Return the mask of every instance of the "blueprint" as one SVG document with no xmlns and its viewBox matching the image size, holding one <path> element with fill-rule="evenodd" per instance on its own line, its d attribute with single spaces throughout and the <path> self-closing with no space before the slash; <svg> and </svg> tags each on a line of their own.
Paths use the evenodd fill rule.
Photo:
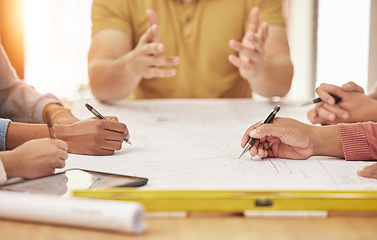
<svg viewBox="0 0 377 240">
<path fill-rule="evenodd" d="M 350 162 L 343 159 L 316 156 L 306 160 L 268 159 L 253 158 L 247 153 L 240 159 L 242 136 L 249 126 L 265 118 L 278 103 L 281 107 L 278 117 L 291 117 L 307 123 L 306 113 L 310 107 L 300 107 L 297 103 L 261 101 L 255 101 L 248 99 L 178 99 L 150 100 L 133 100 L 121 101 L 110 104 L 102 104 L 92 99 L 87 101 L 105 116 L 117 116 L 120 121 L 125 123 L 130 131 L 132 146 L 124 143 L 122 150 L 118 151 L 112 156 L 86 156 L 70 154 L 66 168 L 80 168 L 149 178 L 149 183 L 143 188 L 150 189 L 194 189 L 237 190 L 377 190 L 377 180 L 359 177 L 356 172 L 363 167 L 375 162 L 356 161 Z M 85 107 L 85 101 L 74 103 L 73 113 L 81 118 L 88 118 L 93 116 Z"/>
</svg>

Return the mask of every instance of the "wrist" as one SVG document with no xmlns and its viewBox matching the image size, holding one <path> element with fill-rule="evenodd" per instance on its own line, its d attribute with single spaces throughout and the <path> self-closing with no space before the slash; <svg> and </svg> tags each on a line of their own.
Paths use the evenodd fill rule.
<svg viewBox="0 0 377 240">
<path fill-rule="evenodd" d="M 57 138 L 66 142 L 69 140 L 69 130 L 71 126 L 70 125 L 66 125 L 54 124 L 54 128 L 56 136 L 56 138 Z"/>
<path fill-rule="evenodd" d="M 343 150 L 340 138 L 339 130 L 337 125 L 332 125 L 328 126 L 313 126 L 311 133 L 313 144 L 314 155 L 317 156 L 325 156 L 340 157 L 344 157 L 344 155 Z"/>
</svg>

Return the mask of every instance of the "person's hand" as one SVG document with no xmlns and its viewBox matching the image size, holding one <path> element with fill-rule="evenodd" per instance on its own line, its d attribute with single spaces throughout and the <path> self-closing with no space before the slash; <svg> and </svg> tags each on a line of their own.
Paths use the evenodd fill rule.
<svg viewBox="0 0 377 240">
<path fill-rule="evenodd" d="M 179 64 L 180 59 L 176 56 L 160 56 L 159 54 L 164 52 L 164 44 L 159 42 L 158 27 L 158 17 L 152 9 L 147 10 L 147 15 L 150 25 L 146 32 L 142 35 L 136 47 L 131 52 L 128 66 L 130 71 L 132 71 L 134 75 L 140 78 L 145 78 L 147 79 L 152 78 L 156 78 L 171 77 L 176 75 L 176 69 L 172 68 L 167 68 L 167 66 L 174 66 Z"/>
<path fill-rule="evenodd" d="M 231 48 L 239 53 L 238 57 L 233 54 L 229 56 L 229 61 L 238 68 L 241 76 L 247 80 L 252 81 L 255 77 L 257 75 L 263 72 L 264 64 L 264 45 L 268 36 L 268 23 L 263 23 L 259 28 L 259 9 L 255 7 L 256 8 L 251 9 L 249 17 L 249 25 L 248 29 L 243 38 L 241 43 L 233 39 L 228 43 Z"/>
<path fill-rule="evenodd" d="M 315 107 L 308 112 L 307 116 L 311 123 L 316 124 L 321 124 L 325 125 L 334 124 L 342 122 L 347 123 L 356 122 L 373 121 L 377 121 L 377 116 L 374 116 L 372 109 L 377 109 L 377 101 L 365 94 L 363 89 L 353 82 L 349 82 L 340 87 L 329 84 L 322 84 L 316 89 L 318 96 L 324 101 L 320 103 L 317 103 Z M 335 99 L 329 94 L 332 93 L 338 96 L 343 100 L 335 105 Z"/>
<path fill-rule="evenodd" d="M 306 159 L 314 154 L 314 144 L 311 135 L 311 128 L 314 127 L 292 119 L 286 118 L 275 118 L 271 124 L 266 124 L 260 125 L 261 121 L 249 127 L 243 136 L 241 146 L 244 147 L 249 139 L 250 138 L 258 138 L 259 140 L 250 148 L 250 153 L 253 158 L 257 155 L 261 158 L 273 157 L 273 158 Z"/>
<path fill-rule="evenodd" d="M 31 178 L 35 178 L 54 174 L 56 168 L 65 168 L 65 161 L 68 157 L 67 148 L 68 150 L 68 145 L 64 141 L 56 139 L 45 138 L 43 139 L 31 140 L 10 151 L 5 151 L 1 153 L 1 159 L 3 163 L 5 171 L 6 171 L 9 178 L 14 177 Z"/>
<path fill-rule="evenodd" d="M 360 176 L 364 177 L 377 179 L 377 163 L 375 163 L 369 166 L 364 167 L 362 170 L 357 171 L 357 174 Z"/>
<path fill-rule="evenodd" d="M 68 152 L 77 154 L 94 155 L 113 155 L 115 150 L 119 150 L 122 148 L 122 144 L 125 138 L 129 139 L 130 136 L 127 128 L 125 124 L 119 122 L 116 117 L 104 117 L 108 120 L 101 120 L 94 118 L 84 120 L 68 125 L 56 125 L 55 130 L 57 138 L 61 139 L 67 142 L 69 147 Z"/>
</svg>

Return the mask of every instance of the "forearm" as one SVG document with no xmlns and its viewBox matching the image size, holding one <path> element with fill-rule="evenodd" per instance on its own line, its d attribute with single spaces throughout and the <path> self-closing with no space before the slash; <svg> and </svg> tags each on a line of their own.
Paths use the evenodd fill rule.
<svg viewBox="0 0 377 240">
<path fill-rule="evenodd" d="M 6 150 L 11 150 L 17 147 L 30 140 L 34 139 L 49 138 L 50 136 L 49 130 L 47 124 L 29 124 L 25 123 L 11 122 L 9 125 L 8 130 L 6 136 Z M 64 125 L 54 124 L 56 138 L 65 141 L 69 140 L 69 136 L 74 134 L 68 132 L 72 125 Z"/>
<path fill-rule="evenodd" d="M 130 67 L 130 63 L 132 60 L 132 52 L 131 52 L 118 59 L 98 59 L 92 60 L 89 66 L 89 77 L 91 89 L 93 94 L 98 100 L 103 101 L 109 101 L 123 99 L 130 95 L 136 88 L 141 80 L 141 76 L 134 73 L 132 67 Z"/>
<path fill-rule="evenodd" d="M 314 126 L 313 125 L 311 134 L 312 140 L 314 144 L 314 155 L 317 156 L 328 156 L 344 158 L 344 154 L 340 137 L 338 126 L 334 125 L 329 125 L 331 126 Z"/>
<path fill-rule="evenodd" d="M 260 95 L 268 98 L 276 96 L 283 96 L 287 94 L 290 88 L 293 75 L 293 66 L 289 56 L 285 55 L 281 55 L 273 58 L 264 58 L 264 67 L 261 72 L 248 81 L 250 84 L 254 92 Z"/>
<path fill-rule="evenodd" d="M 30 140 L 35 139 L 50 137 L 48 128 L 46 124 L 27 124 L 23 123 L 11 122 L 9 125 L 6 138 L 6 150 L 10 150 L 13 149 Z"/>
</svg>

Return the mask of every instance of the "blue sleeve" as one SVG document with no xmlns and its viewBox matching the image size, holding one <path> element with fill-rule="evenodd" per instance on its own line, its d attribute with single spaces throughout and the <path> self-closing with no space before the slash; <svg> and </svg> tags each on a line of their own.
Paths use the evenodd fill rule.
<svg viewBox="0 0 377 240">
<path fill-rule="evenodd" d="M 11 120 L 7 119 L 0 118 L 0 151 L 2 151 L 6 150 L 5 144 L 6 142 L 6 137 L 8 128 L 10 121 Z"/>
</svg>

